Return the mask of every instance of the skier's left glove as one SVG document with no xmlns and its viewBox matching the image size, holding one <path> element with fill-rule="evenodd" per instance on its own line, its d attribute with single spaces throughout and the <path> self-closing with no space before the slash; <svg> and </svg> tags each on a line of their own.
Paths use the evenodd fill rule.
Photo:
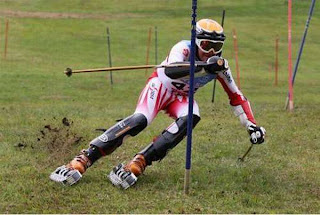
<svg viewBox="0 0 320 215">
<path fill-rule="evenodd" d="M 250 136 L 250 140 L 252 144 L 260 144 L 264 142 L 266 131 L 263 127 L 259 127 L 253 124 L 252 124 L 248 126 L 247 129 Z"/>
<path fill-rule="evenodd" d="M 229 69 L 228 61 L 225 59 L 217 56 L 213 56 L 208 59 L 206 63 L 208 64 L 205 67 L 205 69 L 207 72 L 212 74 L 215 73 L 222 71 L 227 71 L 225 70 Z"/>
</svg>

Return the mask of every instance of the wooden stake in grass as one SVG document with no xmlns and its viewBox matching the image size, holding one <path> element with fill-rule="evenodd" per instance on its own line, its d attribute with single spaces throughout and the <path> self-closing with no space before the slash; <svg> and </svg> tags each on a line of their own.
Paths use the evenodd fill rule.
<svg viewBox="0 0 320 215">
<path fill-rule="evenodd" d="M 151 34 L 152 30 L 150 26 L 148 33 L 147 49 L 146 56 L 146 65 L 150 64 L 149 63 L 149 54 L 150 50 L 151 38 Z M 146 69 L 145 74 L 146 77 L 147 75 L 148 69 Z"/>
<path fill-rule="evenodd" d="M 240 74 L 238 60 L 238 51 L 237 38 L 236 31 L 237 30 L 233 29 L 233 36 L 234 46 L 234 50 L 236 65 L 237 79 L 237 83 L 239 90 L 240 88 Z"/>
<path fill-rule="evenodd" d="M 9 25 L 9 21 L 7 18 L 5 28 L 5 40 L 4 55 L 4 59 L 6 59 L 8 46 L 8 37 Z"/>
<path fill-rule="evenodd" d="M 279 39 L 277 35 L 275 42 L 275 81 L 274 85 L 277 86 L 278 84 L 278 60 L 279 44 Z"/>
<path fill-rule="evenodd" d="M 2 25 L 2 21 L 1 19 L 0 28 L 0 51 L 1 49 L 1 38 L 2 34 L 1 36 Z"/>
<path fill-rule="evenodd" d="M 155 26 L 155 64 L 158 64 L 158 33 L 157 26 Z"/>
<path fill-rule="evenodd" d="M 293 93 L 292 74 L 292 0 L 288 0 L 288 76 L 289 94 L 289 110 L 292 111 L 294 107 L 293 104 Z"/>
<path fill-rule="evenodd" d="M 110 45 L 110 37 L 109 28 L 107 27 L 107 37 L 108 53 L 109 63 L 109 67 L 112 67 L 111 50 Z M 110 71 L 110 77 L 111 85 L 113 85 L 113 82 L 112 71 Z"/>
</svg>

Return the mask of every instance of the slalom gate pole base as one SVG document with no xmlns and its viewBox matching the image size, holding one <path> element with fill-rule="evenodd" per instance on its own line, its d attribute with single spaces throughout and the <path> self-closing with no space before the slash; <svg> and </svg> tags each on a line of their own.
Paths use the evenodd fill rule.
<svg viewBox="0 0 320 215">
<path fill-rule="evenodd" d="M 186 169 L 185 172 L 184 187 L 184 192 L 187 196 L 189 194 L 190 186 L 190 179 L 191 171 L 190 169 Z"/>
</svg>

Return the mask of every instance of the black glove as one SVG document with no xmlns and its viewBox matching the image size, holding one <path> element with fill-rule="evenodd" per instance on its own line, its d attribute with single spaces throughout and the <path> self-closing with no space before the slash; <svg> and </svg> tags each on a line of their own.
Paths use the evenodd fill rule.
<svg viewBox="0 0 320 215">
<path fill-rule="evenodd" d="M 216 73 L 218 72 L 227 70 L 229 67 L 228 62 L 227 60 L 217 56 L 212 56 L 214 57 L 210 57 L 207 61 L 207 65 L 204 67 L 207 72 L 210 73 Z"/>
<path fill-rule="evenodd" d="M 263 127 L 259 127 L 255 125 L 251 125 L 247 128 L 248 130 L 248 132 L 250 136 L 250 140 L 252 144 L 260 144 L 264 142 L 266 131 Z"/>
</svg>

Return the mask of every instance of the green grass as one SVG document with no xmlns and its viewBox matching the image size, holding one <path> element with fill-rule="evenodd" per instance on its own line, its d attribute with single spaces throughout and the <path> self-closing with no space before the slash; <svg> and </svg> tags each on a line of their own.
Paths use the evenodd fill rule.
<svg viewBox="0 0 320 215">
<path fill-rule="evenodd" d="M 66 78 L 62 72 L 67 66 L 76 69 L 108 66 L 106 36 L 106 27 L 110 27 L 113 66 L 137 65 L 145 64 L 145 53 L 149 27 L 158 26 L 159 61 L 163 60 L 171 47 L 179 40 L 190 38 L 190 3 L 182 0 L 172 1 L 149 0 L 127 1 L 75 1 L 48 0 L 18 1 L 0 0 L 0 163 L 0 213 L 320 213 L 319 132 L 320 116 L 319 81 L 320 75 L 317 70 L 320 66 L 318 55 L 320 31 L 319 5 L 316 4 L 294 89 L 295 110 L 291 113 L 283 110 L 287 89 L 287 0 L 260 1 L 256 0 L 236 0 L 198 1 L 198 18 L 209 17 L 220 21 L 222 10 L 226 9 L 225 31 L 228 38 L 224 50 L 224 57 L 228 59 L 235 75 L 235 63 L 232 57 L 233 43 L 231 29 L 236 28 L 238 36 L 241 83 L 241 90 L 250 101 L 259 125 L 267 129 L 267 143 L 253 148 L 243 165 L 239 166 L 236 161 L 249 147 L 248 135 L 230 109 L 226 95 L 218 83 L 215 103 L 211 104 L 212 84 L 198 91 L 195 97 L 200 107 L 202 119 L 194 131 L 193 139 L 192 176 L 191 193 L 187 196 L 183 194 L 185 151 L 185 141 L 181 142 L 164 160 L 149 167 L 134 187 L 125 191 L 113 187 L 106 178 L 113 165 L 129 160 L 173 121 L 162 112 L 147 129 L 136 137 L 128 139 L 115 153 L 100 160 L 88 170 L 80 184 L 72 187 L 60 186 L 50 181 L 48 176 L 56 167 L 67 162 L 99 134 L 94 129 L 113 125 L 116 119 L 125 117 L 133 112 L 139 93 L 146 83 L 145 70 L 135 71 L 113 72 L 114 86 L 110 86 L 109 73 L 81 74 Z M 4 44 L 3 31 L 5 18 L 1 11 L 15 11 L 96 14 L 108 16 L 103 19 L 49 19 L 9 17 L 10 23 L 8 56 L 5 61 L 2 56 Z M 293 59 L 295 60 L 307 17 L 310 1 L 293 0 Z M 280 59 L 279 86 L 274 86 L 274 74 L 269 69 L 274 60 L 274 42 L 277 34 L 280 39 Z M 65 117 L 74 123 L 70 127 L 64 126 L 61 121 Z M 46 125 L 60 129 L 59 132 L 47 132 Z M 154 63 L 153 40 L 149 62 Z"/>
</svg>

